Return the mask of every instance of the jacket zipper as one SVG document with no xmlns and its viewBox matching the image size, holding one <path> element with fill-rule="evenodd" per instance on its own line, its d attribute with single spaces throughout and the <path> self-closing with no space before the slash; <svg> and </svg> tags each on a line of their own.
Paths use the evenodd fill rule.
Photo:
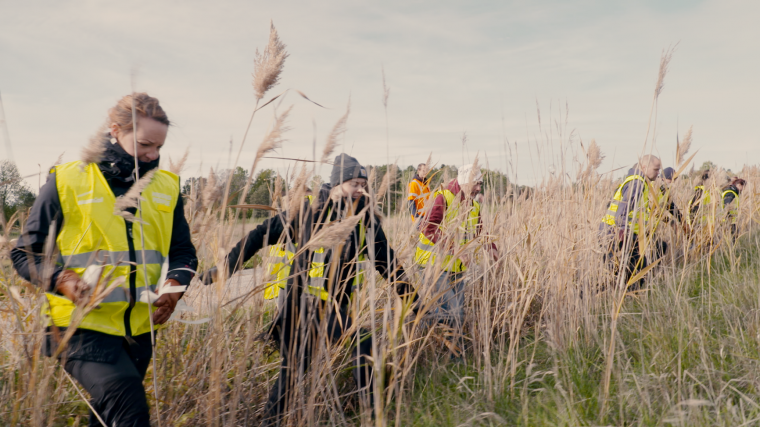
<svg viewBox="0 0 760 427">
<path fill-rule="evenodd" d="M 136 302 L 136 271 L 137 267 L 136 262 L 136 255 L 133 241 L 132 230 L 132 223 L 125 220 L 130 266 L 129 278 L 130 294 L 129 305 L 124 314 L 125 334 L 127 336 L 131 336 L 132 334 L 130 318 L 131 316 L 131 312 Z"/>
</svg>

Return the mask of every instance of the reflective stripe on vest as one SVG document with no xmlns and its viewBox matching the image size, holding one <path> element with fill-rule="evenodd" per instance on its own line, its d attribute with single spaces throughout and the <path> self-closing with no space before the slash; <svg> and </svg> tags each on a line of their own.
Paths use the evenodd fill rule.
<svg viewBox="0 0 760 427">
<path fill-rule="evenodd" d="M 285 244 L 273 245 L 269 251 L 269 262 L 267 266 L 267 271 L 269 275 L 274 277 L 275 280 L 267 283 L 264 292 L 264 299 L 270 300 L 279 297 L 279 288 L 286 289 L 288 277 L 289 278 L 296 247 L 289 239 Z M 310 206 L 313 201 L 313 195 L 308 195 L 307 198 Z"/>
<path fill-rule="evenodd" d="M 319 297 L 323 300 L 328 300 L 330 294 L 326 286 L 327 282 L 326 271 L 326 261 L 327 253 L 325 248 L 318 248 L 313 254 L 308 282 L 308 292 Z M 364 249 L 366 238 L 366 230 L 363 224 L 363 220 L 359 220 L 359 224 L 360 236 L 359 235 L 358 260 L 353 285 L 354 288 L 358 288 L 363 283 L 366 266 L 366 256 L 362 253 Z"/>
<path fill-rule="evenodd" d="M 436 191 L 430 200 L 435 200 L 439 195 L 443 195 L 446 202 L 446 212 L 442 227 L 442 233 L 447 233 L 449 228 L 458 219 L 459 213 L 459 202 L 455 201 L 456 197 L 449 189 Z M 474 201 L 473 204 L 469 209 L 468 216 L 461 224 L 458 232 L 464 234 L 459 242 L 461 246 L 471 240 L 476 235 L 480 214 L 480 204 Z M 425 266 L 429 264 L 434 264 L 436 260 L 435 244 L 431 241 L 421 232 L 418 239 L 415 254 L 415 261 L 418 265 Z M 444 271 L 457 272 L 465 271 L 466 267 L 461 259 L 453 259 L 453 253 L 445 253 L 442 267 Z"/>
<path fill-rule="evenodd" d="M 111 280 L 121 277 L 126 279 L 125 285 L 111 292 L 102 303 L 84 317 L 78 327 L 114 335 L 138 335 L 150 332 L 150 322 L 148 316 L 148 305 L 138 301 L 145 290 L 145 270 L 150 288 L 154 291 L 161 274 L 162 263 L 168 255 L 173 227 L 173 214 L 179 192 L 179 177 L 167 171 L 158 171 L 142 193 L 141 210 L 134 215 L 143 221 L 144 237 L 139 223 L 134 222 L 130 237 L 124 218 L 114 214 L 115 197 L 97 165 L 75 161 L 55 167 L 57 189 L 63 216 L 63 223 L 56 242 L 60 254 L 58 263 L 64 268 L 73 271 L 81 276 L 89 265 L 104 265 L 102 277 L 111 276 Z M 46 293 L 48 304 L 43 310 L 53 324 L 60 327 L 68 327 L 76 306 L 63 296 L 52 293 Z M 135 301 L 130 298 L 132 280 L 134 284 Z M 145 243 L 145 260 L 141 245 L 143 238 Z M 133 259 L 130 259 L 130 239 L 132 247 Z"/>
<path fill-rule="evenodd" d="M 644 178 L 639 175 L 630 175 L 620 184 L 615 193 L 612 200 L 609 205 L 608 210 L 602 220 L 603 223 L 612 226 L 620 226 L 615 220 L 617 211 L 622 200 L 622 191 L 625 185 L 632 181 L 636 180 L 642 182 L 643 186 L 643 196 L 639 202 L 639 210 L 642 211 L 644 226 L 648 223 L 650 214 L 649 197 L 649 186 Z M 632 227 L 634 233 L 639 233 L 639 228 L 638 220 L 635 217 L 635 209 L 631 209 L 628 214 L 628 227 Z"/>
<path fill-rule="evenodd" d="M 730 193 L 734 194 L 734 200 L 728 205 L 733 206 L 733 202 L 736 201 L 735 208 L 729 209 L 728 214 L 731 218 L 732 223 L 737 223 L 737 217 L 739 209 L 739 194 L 735 191 L 731 189 L 723 191 L 721 198 L 722 203 L 723 201 L 723 206 L 725 209 L 725 199 L 726 195 Z"/>
</svg>

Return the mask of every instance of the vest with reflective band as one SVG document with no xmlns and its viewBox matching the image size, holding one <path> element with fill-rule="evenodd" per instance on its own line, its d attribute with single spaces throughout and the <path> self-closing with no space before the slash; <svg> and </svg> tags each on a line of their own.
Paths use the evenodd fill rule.
<svg viewBox="0 0 760 427">
<path fill-rule="evenodd" d="M 459 207 L 460 203 L 456 201 L 456 197 L 449 189 L 435 191 L 431 199 L 434 201 L 439 195 L 443 195 L 446 202 L 446 213 L 442 226 L 441 224 L 442 233 L 451 232 L 448 228 L 453 226 L 459 215 Z M 472 239 L 476 234 L 480 216 L 480 204 L 474 201 L 473 204 L 469 209 L 468 215 L 459 227 L 458 233 L 462 233 L 462 237 L 459 241 L 460 245 L 463 245 Z M 434 250 L 435 244 L 430 240 L 421 231 L 418 241 L 415 253 L 415 262 L 419 265 L 424 266 L 436 263 L 436 254 Z M 442 266 L 443 270 L 455 273 L 465 271 L 467 268 L 461 259 L 453 259 L 453 253 L 444 254 L 444 260 Z"/>
<path fill-rule="evenodd" d="M 423 216 L 423 208 L 429 194 L 430 190 L 427 184 L 417 179 L 413 179 L 409 185 L 409 193 L 408 200 L 414 201 L 419 216 Z M 411 219 L 416 219 L 413 215 Z"/>
<path fill-rule="evenodd" d="M 611 226 L 622 226 L 616 223 L 615 218 L 619 205 L 622 200 L 622 191 L 625 185 L 632 181 L 637 180 L 642 182 L 643 186 L 643 195 L 639 202 L 639 210 L 643 216 L 643 222 L 645 226 L 648 222 L 650 214 L 649 197 L 649 186 L 641 175 L 630 175 L 620 184 L 616 191 L 612 200 L 609 205 L 606 215 L 603 217 L 602 222 Z M 628 216 L 628 227 L 632 227 L 634 233 L 639 233 L 639 226 L 637 218 L 635 218 L 635 209 L 629 211 Z"/>
<path fill-rule="evenodd" d="M 706 191 L 704 186 L 700 185 L 695 187 L 695 191 L 697 190 L 701 190 L 702 192 L 702 197 L 701 199 L 696 201 L 696 203 L 705 203 L 709 204 L 711 200 L 710 193 L 709 191 Z"/>
<path fill-rule="evenodd" d="M 63 224 L 56 242 L 60 253 L 59 264 L 81 276 L 89 265 L 104 265 L 102 278 L 111 275 L 111 280 L 123 276 L 126 280 L 125 284 L 113 290 L 99 306 L 86 315 L 78 327 L 117 336 L 138 335 L 150 332 L 149 310 L 147 304 L 139 301 L 145 288 L 145 271 L 147 271 L 147 281 L 154 291 L 161 274 L 162 263 L 168 255 L 173 227 L 173 215 L 179 192 L 179 178 L 171 172 L 161 170 L 156 172 L 152 180 L 142 193 L 141 211 L 137 211 L 135 216 L 143 221 L 142 227 L 144 234 L 141 239 L 141 225 L 136 222 L 132 225 L 130 234 L 125 220 L 120 216 L 114 214 L 115 197 L 107 182 L 96 164 L 92 163 L 83 166 L 81 161 L 55 166 L 57 188 L 63 215 Z M 48 306 L 44 309 L 52 324 L 61 327 L 69 326 L 75 305 L 65 297 L 52 293 L 47 293 Z M 143 252 L 141 242 L 143 237 L 145 245 Z"/>
<path fill-rule="evenodd" d="M 711 197 L 710 192 L 705 189 L 704 185 L 699 185 L 694 188 L 695 192 L 697 191 L 701 191 L 701 199 L 692 199 L 693 206 L 697 206 L 697 213 L 702 213 L 698 217 L 690 218 L 694 223 L 697 219 L 703 223 L 712 223 L 712 216 L 710 215 L 709 208 L 706 208 L 705 205 L 709 205 L 711 201 Z"/>
<path fill-rule="evenodd" d="M 268 283 L 264 291 L 264 298 L 270 300 L 279 297 L 279 289 L 285 289 L 287 284 L 287 279 L 289 278 L 293 259 L 296 251 L 296 246 L 290 240 L 285 243 L 272 245 L 269 250 L 269 255 L 270 261 L 267 266 L 268 274 L 275 279 Z M 310 206 L 313 201 L 313 195 L 307 196 Z"/>
<path fill-rule="evenodd" d="M 329 272 L 325 264 L 327 254 L 324 247 L 316 249 L 313 254 L 309 272 L 308 287 L 308 292 L 319 297 L 325 301 L 329 299 L 329 292 L 326 288 L 327 279 L 326 274 Z M 353 288 L 356 289 L 363 283 L 366 266 L 366 257 L 363 253 L 366 237 L 366 230 L 363 224 L 363 220 L 360 220 L 359 225 L 360 231 L 358 253 L 358 262 L 356 266 L 356 275 L 353 282 Z"/>
<path fill-rule="evenodd" d="M 735 207 L 729 209 L 728 214 L 730 217 L 732 223 L 736 223 L 739 207 L 739 196 L 737 192 L 731 189 L 727 189 L 722 193 L 721 200 L 724 201 L 726 195 L 730 193 L 734 194 L 734 199 L 736 203 Z M 725 209 L 725 202 L 723 202 L 723 206 Z M 730 205 L 733 205 L 733 199 L 732 201 Z"/>
</svg>

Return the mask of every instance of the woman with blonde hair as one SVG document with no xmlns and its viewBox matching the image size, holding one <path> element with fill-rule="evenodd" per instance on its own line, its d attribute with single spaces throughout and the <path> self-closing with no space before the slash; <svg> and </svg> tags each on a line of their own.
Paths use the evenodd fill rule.
<svg viewBox="0 0 760 427">
<path fill-rule="evenodd" d="M 46 353 L 50 356 L 58 356 L 64 367 L 91 395 L 90 425 L 127 426 L 148 426 L 150 419 L 143 381 L 152 355 L 152 337 L 155 327 L 168 321 L 182 293 L 164 293 L 155 299 L 156 287 L 169 286 L 176 291 L 188 286 L 198 262 L 184 215 L 178 175 L 158 169 L 160 148 L 164 145 L 170 123 L 158 100 L 143 93 L 124 96 L 108 113 L 107 132 L 99 133 L 83 152 L 83 159 L 53 167 L 32 208 L 22 236 L 10 256 L 20 276 L 46 291 L 47 302 L 45 312 L 48 323 Z M 165 259 L 169 263 L 165 283 L 159 283 Z M 44 247 L 49 233 L 55 248 Z M 135 203 L 123 196 L 131 191 Z M 51 249 L 56 261 L 47 256 Z"/>
</svg>

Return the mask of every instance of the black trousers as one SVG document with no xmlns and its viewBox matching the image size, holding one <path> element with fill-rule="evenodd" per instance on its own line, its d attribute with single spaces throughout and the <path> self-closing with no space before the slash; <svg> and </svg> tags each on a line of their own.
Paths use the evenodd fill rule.
<svg viewBox="0 0 760 427">
<path fill-rule="evenodd" d="M 285 425 L 282 418 L 289 408 L 294 405 L 292 391 L 297 386 L 302 387 L 302 384 L 297 384 L 299 372 L 306 372 L 309 368 L 313 352 L 320 341 L 324 342 L 325 339 L 331 343 L 335 343 L 352 338 L 351 349 L 353 356 L 353 374 L 361 393 L 366 393 L 372 403 L 373 375 L 370 359 L 371 351 L 371 336 L 368 330 L 360 329 L 358 336 L 348 337 L 344 333 L 352 327 L 352 321 L 346 306 L 341 306 L 338 311 L 310 301 L 303 319 L 297 327 L 293 328 L 288 327 L 288 319 L 284 319 L 280 337 L 281 368 L 280 373 L 271 390 L 265 410 L 263 426 L 278 426 Z M 325 312 L 326 336 L 320 337 L 325 331 L 321 322 L 320 313 L 323 309 Z"/>
<path fill-rule="evenodd" d="M 150 362 L 150 352 L 136 343 L 129 345 L 126 340 L 122 339 L 122 345 L 118 352 L 118 356 L 115 363 L 101 362 L 74 359 L 65 361 L 64 369 L 76 379 L 91 396 L 90 404 L 105 422 L 109 426 L 127 427 L 150 426 L 150 420 L 149 411 L 143 381 Z M 89 426 L 103 426 L 91 412 Z"/>
<path fill-rule="evenodd" d="M 624 266 L 624 283 L 628 283 L 631 277 L 637 274 L 649 265 L 649 260 L 640 254 L 639 245 L 635 234 L 624 254 L 624 247 L 622 241 L 611 244 L 605 256 L 605 261 L 612 265 L 615 271 L 619 271 L 619 263 Z M 654 256 L 658 259 L 664 256 L 668 250 L 668 244 L 663 241 L 657 240 L 653 242 L 653 248 Z M 643 276 L 642 278 L 628 286 L 632 290 L 637 290 L 643 288 L 645 284 Z M 622 255 L 627 255 L 627 259 L 620 260 Z"/>
</svg>

